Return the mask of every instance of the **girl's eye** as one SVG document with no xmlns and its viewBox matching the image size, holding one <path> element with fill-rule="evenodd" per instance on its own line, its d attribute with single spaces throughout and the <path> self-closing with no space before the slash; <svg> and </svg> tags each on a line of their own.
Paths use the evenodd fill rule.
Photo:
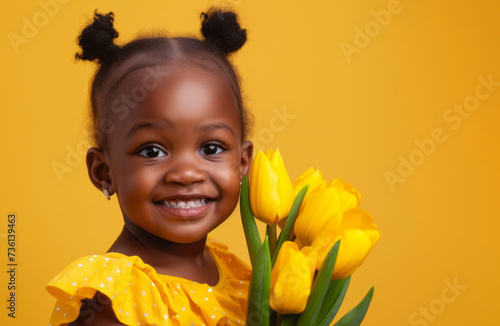
<svg viewBox="0 0 500 326">
<path fill-rule="evenodd" d="M 222 146 L 214 144 L 206 144 L 208 145 L 204 145 L 200 150 L 200 152 L 204 155 L 213 155 L 221 153 L 221 152 L 225 150 L 222 147 Z"/>
<path fill-rule="evenodd" d="M 149 158 L 165 156 L 166 154 L 166 153 L 162 151 L 162 150 L 155 146 L 149 145 L 151 146 L 144 147 L 138 154 Z"/>
</svg>

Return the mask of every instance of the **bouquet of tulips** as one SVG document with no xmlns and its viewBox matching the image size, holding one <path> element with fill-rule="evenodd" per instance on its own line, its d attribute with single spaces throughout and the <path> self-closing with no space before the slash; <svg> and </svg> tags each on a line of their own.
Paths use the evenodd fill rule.
<svg viewBox="0 0 500 326">
<path fill-rule="evenodd" d="M 278 150 L 265 153 L 259 151 L 253 161 L 249 178 L 246 174 L 242 182 L 240 210 L 251 262 L 253 267 L 248 298 L 247 325 L 289 325 L 326 326 L 332 323 L 346 294 L 351 275 L 361 264 L 379 239 L 380 233 L 371 215 L 359 208 L 360 194 L 353 186 L 337 178 L 329 183 L 323 180 L 320 171 L 310 168 L 292 184 Z M 373 293 L 373 286 L 362 301 L 334 325 L 360 325 L 370 304 Z M 267 230 L 264 242 L 260 240 L 255 218 L 267 224 Z M 283 227 L 278 237 L 276 225 Z"/>
</svg>

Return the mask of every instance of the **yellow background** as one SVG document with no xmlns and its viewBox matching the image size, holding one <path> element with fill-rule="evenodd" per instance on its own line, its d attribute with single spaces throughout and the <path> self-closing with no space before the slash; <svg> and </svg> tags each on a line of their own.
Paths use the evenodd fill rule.
<svg viewBox="0 0 500 326">
<path fill-rule="evenodd" d="M 240 13 L 242 23 L 248 30 L 248 43 L 233 57 L 242 77 L 245 99 L 257 118 L 253 139 L 262 149 L 279 146 L 291 177 L 297 177 L 312 164 L 321 170 L 327 180 L 339 177 L 356 186 L 362 194 L 361 208 L 371 212 L 382 232 L 381 241 L 353 277 L 341 314 L 360 300 L 372 284 L 376 293 L 363 325 L 497 325 L 500 262 L 497 232 L 500 222 L 498 211 L 500 87 L 493 85 L 489 98 L 473 103 L 480 76 L 500 81 L 499 5 L 491 1 L 459 1 L 401 0 L 398 6 L 392 1 L 280 1 L 230 0 Z M 38 0 L 2 3 L 1 48 L 2 93 L 1 128 L 2 172 L 0 234 L 0 325 L 45 325 L 55 301 L 43 288 L 69 262 L 85 255 L 105 252 L 123 226 L 116 198 L 110 202 L 89 183 L 83 154 L 88 146 L 85 130 L 89 84 L 95 68 L 93 63 L 75 63 L 76 38 L 97 7 L 103 12 L 114 11 L 121 44 L 146 31 L 166 29 L 171 35 L 199 33 L 199 13 L 215 1 L 65 1 L 47 21 L 40 20 L 36 32 L 15 48 L 8 37 L 22 34 L 26 20 L 43 19 L 43 10 Z M 16 319 L 7 318 L 7 245 L 5 240 L 7 213 L 17 213 L 18 302 Z M 237 212 L 212 235 L 243 256 L 247 255 Z M 417 142 L 429 139 L 436 128 L 441 128 L 444 140 L 420 155 Z M 397 175 L 401 157 L 416 163 L 396 183 L 387 182 L 387 172 Z M 458 124 L 458 113 L 448 112 L 465 101 L 478 107 Z M 373 14 L 391 8 L 396 11 L 385 27 L 375 22 Z M 59 180 L 52 167 L 55 162 L 70 168 Z M 345 55 L 340 46 L 351 46 L 360 45 L 355 53 Z M 371 36 L 362 40 L 357 31 L 367 28 Z M 448 282 L 460 284 L 460 289 L 449 290 Z M 294 116 L 281 121 L 283 112 Z M 421 309 L 429 310 L 427 320 Z"/>
</svg>

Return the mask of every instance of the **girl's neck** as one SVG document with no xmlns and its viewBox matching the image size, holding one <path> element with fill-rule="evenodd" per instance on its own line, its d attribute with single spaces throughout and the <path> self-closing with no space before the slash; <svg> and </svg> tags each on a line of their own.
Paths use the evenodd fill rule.
<svg viewBox="0 0 500 326">
<path fill-rule="evenodd" d="M 211 256 L 205 251 L 206 237 L 194 243 L 184 244 L 171 242 L 156 236 L 130 222 L 125 219 L 125 224 L 120 234 L 108 251 L 121 253 L 130 256 L 139 256 L 145 263 L 150 265 L 160 274 L 175 276 L 213 285 L 217 284 L 219 277 L 216 264 Z M 199 272 L 204 270 L 204 274 Z"/>
<path fill-rule="evenodd" d="M 149 255 L 153 257 L 174 259 L 176 258 L 185 258 L 191 260 L 196 260 L 201 258 L 204 254 L 206 242 L 206 237 L 194 243 L 176 243 L 161 238 L 133 224 L 126 221 L 123 229 L 117 240 L 126 240 L 124 242 L 132 245 L 127 251 L 135 251 L 141 258 Z"/>
</svg>

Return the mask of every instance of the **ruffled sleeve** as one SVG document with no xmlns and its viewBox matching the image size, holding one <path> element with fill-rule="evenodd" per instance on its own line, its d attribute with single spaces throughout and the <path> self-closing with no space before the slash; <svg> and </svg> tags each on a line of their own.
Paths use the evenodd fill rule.
<svg viewBox="0 0 500 326">
<path fill-rule="evenodd" d="M 98 290 L 111 300 L 112 308 L 119 321 L 127 325 L 138 325 L 138 320 L 143 320 L 142 325 L 154 325 L 160 319 L 165 319 L 164 325 L 171 325 L 167 318 L 173 314 L 166 305 L 155 304 L 159 302 L 172 302 L 172 298 L 163 288 L 159 279 L 150 273 L 151 267 L 147 268 L 137 256 L 130 257 L 114 253 L 103 255 L 95 255 L 82 258 L 72 263 L 60 273 L 45 287 L 57 300 L 51 319 L 51 326 L 74 321 L 80 314 L 81 300 L 93 298 Z"/>
<path fill-rule="evenodd" d="M 80 315 L 81 300 L 93 298 L 98 290 L 110 299 L 105 304 L 110 304 L 118 320 L 125 325 L 214 325 L 244 324 L 246 309 L 246 300 L 250 271 L 248 267 L 236 257 L 226 251 L 223 245 L 206 243 L 218 266 L 220 279 L 218 284 L 212 287 L 204 283 L 198 283 L 181 278 L 159 274 L 149 265 L 144 263 L 139 257 L 113 253 L 83 257 L 72 263 L 59 273 L 45 288 L 57 299 L 50 321 L 51 326 L 72 322 Z M 92 311 L 87 314 L 89 319 L 93 315 Z"/>
</svg>

